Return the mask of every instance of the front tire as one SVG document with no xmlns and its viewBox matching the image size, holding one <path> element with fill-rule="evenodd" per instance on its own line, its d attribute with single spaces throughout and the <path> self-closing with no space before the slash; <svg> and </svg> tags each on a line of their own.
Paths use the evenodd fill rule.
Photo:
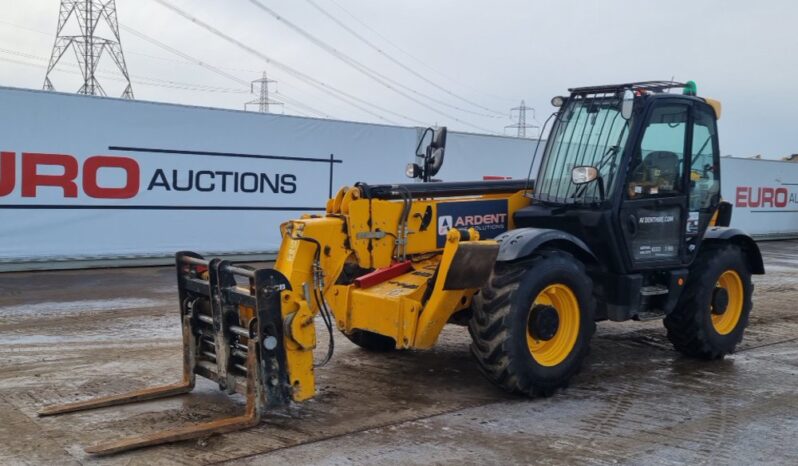
<svg viewBox="0 0 798 466">
<path fill-rule="evenodd" d="M 583 264 L 567 253 L 559 251 L 546 251 L 530 260 L 514 263 L 497 263 L 488 282 L 474 299 L 473 314 L 469 327 L 472 338 L 471 350 L 482 373 L 495 384 L 508 391 L 529 396 L 548 396 L 568 382 L 579 370 L 589 351 L 590 340 L 595 330 L 595 303 L 592 293 L 592 282 L 585 272 Z"/>
<path fill-rule="evenodd" d="M 738 246 L 730 244 L 719 246 L 710 246 L 699 254 L 690 270 L 687 286 L 677 308 L 666 317 L 664 321 L 668 337 L 676 349 L 687 356 L 710 360 L 723 358 L 726 354 L 733 353 L 737 345 L 742 339 L 752 306 L 753 283 L 744 253 Z"/>
</svg>

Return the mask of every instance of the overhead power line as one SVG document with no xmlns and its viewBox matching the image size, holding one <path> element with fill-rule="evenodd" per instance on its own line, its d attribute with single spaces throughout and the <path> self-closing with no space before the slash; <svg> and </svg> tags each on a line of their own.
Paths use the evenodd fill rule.
<svg viewBox="0 0 798 466">
<path fill-rule="evenodd" d="M 298 111 L 297 108 L 300 108 L 304 110 L 304 112 L 308 112 L 315 116 L 329 119 L 333 117 L 327 113 L 305 104 L 296 100 L 289 96 L 279 91 L 276 90 L 272 93 L 284 102 L 293 106 L 292 111 Z M 307 116 L 311 116 L 306 113 L 298 112 L 303 115 Z"/>
<path fill-rule="evenodd" d="M 350 27 L 321 6 L 313 0 L 306 0 L 309 4 L 332 21 L 355 37 L 360 41 L 380 54 L 393 63 L 425 82 L 451 96 L 457 99 L 495 115 L 487 115 L 483 113 L 474 113 L 482 116 L 502 118 L 506 115 L 502 112 L 491 109 L 471 100 L 454 93 L 445 87 L 433 81 L 423 74 L 418 72 L 414 68 L 395 58 L 380 47 L 372 42 L 354 29 Z"/>
<path fill-rule="evenodd" d="M 183 65 L 188 65 L 195 66 L 196 63 L 184 61 L 178 61 L 172 58 L 159 56 L 138 52 L 127 47 L 126 48 L 125 53 L 129 55 L 135 55 L 161 61 L 169 61 L 167 62 Z M 31 28 L 17 24 L 8 21 L 0 20 L 0 24 L 4 24 L 19 29 L 50 37 L 52 37 L 52 33 L 45 32 L 40 30 Z M 236 71 L 240 71 L 252 73 L 256 73 L 259 71 L 251 70 L 233 69 Z M 125 26 L 121 23 L 118 22 L 120 29 L 125 29 Z"/>
<path fill-rule="evenodd" d="M 510 101 L 505 97 L 493 95 L 482 90 L 466 84 L 453 77 L 442 72 L 418 58 L 417 54 L 408 51 L 401 47 L 372 26 L 367 22 L 363 20 L 335 0 L 325 0 L 331 3 L 364 28 L 370 31 L 392 47 L 413 61 L 442 78 L 455 83 L 462 87 L 478 93 L 490 98 Z"/>
<path fill-rule="evenodd" d="M 426 125 L 427 123 L 380 106 L 348 93 L 310 76 L 263 53 L 221 31 L 181 9 L 163 0 L 154 0 L 155 2 L 223 39 L 235 45 L 245 51 L 260 58 L 274 67 L 280 69 L 310 85 L 340 100 L 373 116 L 389 123 L 397 124 L 396 122 L 368 108 L 369 107 L 418 124 Z"/>
<path fill-rule="evenodd" d="M 131 82 L 141 85 L 177 89 L 192 90 L 205 92 L 222 93 L 249 94 L 249 91 L 244 89 L 236 89 L 192 83 L 188 83 L 135 75 L 130 75 Z M 49 61 L 46 57 L 9 49 L 0 48 L 0 53 L 3 53 L 44 62 L 44 64 L 36 64 L 19 60 L 3 59 L 8 62 L 35 67 L 46 67 L 46 63 Z M 95 74 L 115 81 L 124 82 L 128 80 L 117 72 L 96 69 Z M 82 74 L 78 69 L 78 65 L 71 63 L 60 63 L 53 69 L 63 72 L 74 74 Z M 71 70 L 63 68 L 65 66 L 72 68 Z"/>
<path fill-rule="evenodd" d="M 183 65 L 199 66 L 216 73 L 245 87 L 251 84 L 248 82 L 222 70 L 226 69 L 243 72 L 255 73 L 255 71 L 237 68 L 230 68 L 213 66 L 189 55 L 183 53 L 149 36 L 123 24 L 119 23 L 121 29 L 171 53 L 180 57 L 186 61 L 177 61 L 171 58 L 151 55 L 127 49 L 126 53 Z M 140 79 L 155 79 L 131 75 L 132 82 L 139 85 L 201 92 L 245 94 L 249 92 L 243 89 L 230 89 L 185 83 L 177 83 L 169 85 L 140 81 Z M 280 91 L 273 92 L 283 101 L 291 105 L 292 112 L 305 116 L 312 117 L 335 118 L 328 113 L 309 106 Z M 47 62 L 48 58 L 12 50 L 0 48 L 0 52 Z M 53 34 L 6 21 L 0 19 L 0 24 L 4 24 L 20 29 L 51 37 Z M 38 68 L 45 66 L 18 60 L 0 58 L 0 60 L 10 63 Z M 77 68 L 77 65 L 70 63 L 61 63 L 54 69 L 59 71 L 74 74 L 81 74 L 74 70 L 67 70 L 60 66 L 64 65 Z M 116 78 L 107 78 L 118 81 Z"/>
<path fill-rule="evenodd" d="M 21 30 L 24 30 L 46 36 L 52 38 L 52 32 L 46 32 L 36 29 L 25 26 L 8 21 L 0 19 L 0 24 L 5 24 Z"/>
<path fill-rule="evenodd" d="M 216 74 L 246 87 L 250 87 L 250 82 L 244 80 L 223 70 L 219 67 L 210 64 L 183 52 L 169 45 L 131 27 L 121 24 L 120 27 L 129 33 L 143 40 L 185 60 L 189 63 L 199 66 Z M 281 98 L 287 103 L 310 112 L 319 116 L 329 118 L 329 115 L 306 104 L 296 99 L 281 94 Z"/>
<path fill-rule="evenodd" d="M 453 107 L 458 110 L 470 112 L 459 107 L 453 106 L 402 84 L 391 78 L 369 67 L 335 48 L 293 23 L 286 19 L 258 0 L 248 0 L 254 5 L 266 12 L 316 45 L 358 71 L 396 93 L 421 106 L 452 120 L 486 133 L 496 133 L 496 132 L 479 126 L 447 113 L 432 105 L 428 104 L 425 100 L 433 101 L 442 105 Z M 418 95 L 418 97 L 408 94 L 408 92 Z M 159 2 L 163 0 L 155 0 Z"/>
<path fill-rule="evenodd" d="M 219 75 L 236 82 L 248 88 L 251 83 L 224 71 L 219 68 L 204 62 L 170 46 L 146 34 L 123 24 L 119 26 L 129 33 L 166 51 L 182 58 L 187 61 L 191 62 L 209 70 Z"/>
</svg>

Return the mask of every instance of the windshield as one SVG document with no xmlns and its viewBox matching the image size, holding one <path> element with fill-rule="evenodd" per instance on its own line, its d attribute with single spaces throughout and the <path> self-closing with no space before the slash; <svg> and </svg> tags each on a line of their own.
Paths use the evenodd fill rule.
<svg viewBox="0 0 798 466">
<path fill-rule="evenodd" d="M 567 203 L 601 201 L 599 181 L 580 186 L 573 184 L 571 180 L 571 172 L 574 166 L 594 166 L 598 169 L 605 188 L 605 197 L 609 196 L 614 184 L 613 180 L 628 134 L 629 122 L 620 116 L 621 98 L 618 94 L 594 96 L 573 95 L 558 115 L 557 120 L 547 143 L 543 161 L 535 185 L 535 198 L 546 202 Z"/>
</svg>

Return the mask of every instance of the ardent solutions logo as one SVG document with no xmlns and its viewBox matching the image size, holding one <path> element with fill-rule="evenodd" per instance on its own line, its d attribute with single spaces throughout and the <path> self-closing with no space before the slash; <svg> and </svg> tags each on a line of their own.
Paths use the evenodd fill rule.
<svg viewBox="0 0 798 466">
<path fill-rule="evenodd" d="M 456 201 L 439 203 L 437 207 L 437 244 L 439 248 L 444 246 L 447 234 L 450 229 L 466 229 L 473 228 L 479 233 L 480 239 L 486 239 L 493 238 L 507 229 L 508 219 L 508 205 L 506 199 L 497 199 L 496 200 Z"/>
<path fill-rule="evenodd" d="M 448 215 L 444 215 L 439 217 L 438 222 L 438 235 L 446 235 L 452 227 L 453 223 L 453 217 Z"/>
</svg>

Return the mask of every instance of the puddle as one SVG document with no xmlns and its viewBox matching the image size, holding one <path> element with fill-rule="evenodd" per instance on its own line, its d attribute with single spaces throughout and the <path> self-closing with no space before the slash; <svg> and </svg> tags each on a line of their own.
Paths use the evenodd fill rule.
<svg viewBox="0 0 798 466">
<path fill-rule="evenodd" d="M 50 316 L 69 315 L 82 312 L 105 311 L 155 307 L 173 304 L 172 300 L 168 301 L 143 298 L 115 298 L 117 299 L 87 300 L 52 302 L 44 302 L 29 304 L 0 307 L 0 317 Z"/>
</svg>

